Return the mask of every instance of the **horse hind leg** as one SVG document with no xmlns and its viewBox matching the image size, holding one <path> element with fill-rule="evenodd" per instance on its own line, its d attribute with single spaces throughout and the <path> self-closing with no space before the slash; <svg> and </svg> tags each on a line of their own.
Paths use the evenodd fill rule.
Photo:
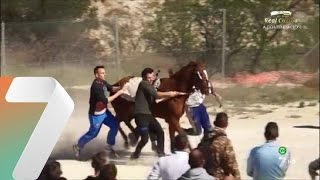
<svg viewBox="0 0 320 180">
<path fill-rule="evenodd" d="M 170 141 L 170 145 L 171 153 L 175 153 L 175 141 L 174 143 L 176 129 L 173 123 L 169 123 L 169 131 Z"/>
<path fill-rule="evenodd" d="M 124 131 L 121 126 L 119 126 L 119 130 L 121 135 L 123 138 L 125 142 L 124 141 L 125 144 L 124 145 L 126 149 L 129 149 L 129 144 L 128 137 Z"/>
<path fill-rule="evenodd" d="M 125 122 L 125 123 L 130 130 L 130 131 L 136 135 L 136 131 L 134 127 L 132 125 L 130 121 L 132 120 L 129 120 Z"/>
<path fill-rule="evenodd" d="M 133 147 L 137 145 L 139 136 L 138 131 L 132 126 L 131 122 L 132 118 L 126 121 L 125 122 L 125 123 L 130 130 L 131 132 L 129 134 L 130 145 Z"/>
</svg>

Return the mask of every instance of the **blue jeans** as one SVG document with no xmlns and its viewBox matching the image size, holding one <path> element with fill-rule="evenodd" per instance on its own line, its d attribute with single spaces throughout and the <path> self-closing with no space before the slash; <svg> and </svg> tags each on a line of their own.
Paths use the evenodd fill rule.
<svg viewBox="0 0 320 180">
<path fill-rule="evenodd" d="M 194 125 L 194 127 L 197 133 L 200 134 L 202 133 L 202 127 L 204 131 L 204 133 L 208 133 L 212 128 L 206 108 L 203 104 L 198 105 L 200 106 L 192 107 L 188 107 L 187 109 L 187 113 L 189 113 L 189 115 Z"/>
<path fill-rule="evenodd" d="M 118 132 L 119 127 L 119 123 L 115 117 L 113 116 L 109 110 L 107 110 L 106 113 L 105 113 L 101 115 L 89 115 L 90 127 L 88 132 L 79 139 L 78 144 L 79 147 L 82 148 L 84 147 L 86 143 L 87 143 L 93 139 L 97 136 L 101 128 L 102 124 L 103 124 L 109 127 L 110 129 L 107 136 L 107 144 L 112 145 L 116 144 L 115 143 L 115 139 Z"/>
</svg>

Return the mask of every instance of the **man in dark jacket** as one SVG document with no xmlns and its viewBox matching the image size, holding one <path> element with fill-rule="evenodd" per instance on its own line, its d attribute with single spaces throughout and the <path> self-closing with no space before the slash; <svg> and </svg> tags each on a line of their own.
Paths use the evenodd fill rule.
<svg viewBox="0 0 320 180">
<path fill-rule="evenodd" d="M 124 93 L 124 89 L 119 90 L 119 87 L 113 87 L 105 81 L 105 71 L 104 66 L 95 66 L 94 71 L 95 78 L 90 89 L 90 96 L 89 105 L 90 103 L 89 112 L 89 117 L 90 127 L 87 133 L 79 139 L 77 144 L 72 147 L 76 153 L 77 158 L 80 154 L 80 150 L 84 148 L 85 144 L 86 144 L 97 136 L 101 128 L 102 124 L 107 125 L 110 129 L 107 138 L 107 145 L 106 150 L 114 152 L 113 146 L 115 145 L 115 140 L 119 127 L 119 123 L 115 117 L 111 113 L 107 108 L 107 104 L 111 102 L 119 96 Z M 106 91 L 113 92 L 117 91 L 113 96 L 107 97 L 105 96 Z"/>
<path fill-rule="evenodd" d="M 172 91 L 166 92 L 158 92 L 152 84 L 155 79 L 154 72 L 152 68 L 146 68 L 140 73 L 143 79 L 140 83 L 137 90 L 135 98 L 135 107 L 134 112 L 135 122 L 137 126 L 135 134 L 138 134 L 141 138 L 141 139 L 136 148 L 135 152 L 131 155 L 131 159 L 135 159 L 139 158 L 142 148 L 147 144 L 149 137 L 149 133 L 152 132 L 155 134 L 157 141 L 157 151 L 159 156 L 164 156 L 164 133 L 159 123 L 151 113 L 151 104 L 155 103 L 155 99 L 160 98 L 168 98 L 176 96 L 186 94 L 179 92 Z"/>
</svg>

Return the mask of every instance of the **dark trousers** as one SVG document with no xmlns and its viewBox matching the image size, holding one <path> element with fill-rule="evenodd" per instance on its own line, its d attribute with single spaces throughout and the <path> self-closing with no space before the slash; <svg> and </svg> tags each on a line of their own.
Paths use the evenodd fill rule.
<svg viewBox="0 0 320 180">
<path fill-rule="evenodd" d="M 161 126 L 157 120 L 150 114 L 136 114 L 135 117 L 135 122 L 137 126 L 135 133 L 136 137 L 141 137 L 141 138 L 136 148 L 135 153 L 136 155 L 140 155 L 141 152 L 143 148 L 147 143 L 149 138 L 149 134 L 153 134 L 156 138 L 153 137 L 152 139 L 157 139 L 157 152 L 159 153 L 163 153 L 164 151 L 164 133 Z"/>
</svg>

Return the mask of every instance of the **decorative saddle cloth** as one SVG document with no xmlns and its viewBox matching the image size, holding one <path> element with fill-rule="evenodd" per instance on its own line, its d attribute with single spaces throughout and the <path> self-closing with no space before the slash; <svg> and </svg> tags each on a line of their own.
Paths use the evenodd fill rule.
<svg viewBox="0 0 320 180">
<path fill-rule="evenodd" d="M 121 95 L 121 97 L 129 101 L 130 101 L 134 102 L 135 100 L 136 93 L 140 82 L 142 81 L 142 78 L 140 77 L 134 77 L 130 79 L 124 86 L 127 86 L 127 89 L 125 93 Z"/>
<path fill-rule="evenodd" d="M 130 101 L 134 102 L 135 100 L 136 93 L 139 85 L 142 80 L 142 78 L 140 77 L 134 77 L 130 79 L 124 86 L 127 86 L 127 89 L 125 93 L 121 95 L 121 97 L 129 101 Z M 154 83 L 153 84 L 156 89 L 160 86 L 160 79 L 156 79 Z"/>
</svg>

